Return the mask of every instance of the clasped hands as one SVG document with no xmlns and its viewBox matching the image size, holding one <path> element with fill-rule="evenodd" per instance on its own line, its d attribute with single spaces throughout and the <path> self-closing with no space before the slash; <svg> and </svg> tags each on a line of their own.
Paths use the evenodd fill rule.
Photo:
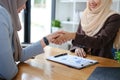
<svg viewBox="0 0 120 80">
<path fill-rule="evenodd" d="M 47 37 L 49 41 L 49 42 L 60 45 L 66 42 L 75 38 L 75 33 L 64 31 L 58 31 L 56 32 L 55 32 L 47 36 Z"/>
<path fill-rule="evenodd" d="M 75 37 L 76 33 L 69 32 L 65 31 L 58 31 L 56 32 L 49 35 L 48 35 L 47 39 L 48 37 L 49 42 L 60 45 L 70 40 L 75 39 Z M 87 56 L 86 53 L 83 48 L 76 48 L 75 53 L 77 56 L 86 57 Z"/>
</svg>

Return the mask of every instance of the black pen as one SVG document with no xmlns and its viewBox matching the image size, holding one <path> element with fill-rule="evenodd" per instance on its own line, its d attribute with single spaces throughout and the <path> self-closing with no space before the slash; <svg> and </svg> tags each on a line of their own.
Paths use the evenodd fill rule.
<svg viewBox="0 0 120 80">
<path fill-rule="evenodd" d="M 68 54 L 66 53 L 62 53 L 64 54 L 59 54 L 53 57 L 58 57 L 63 56 Z"/>
</svg>

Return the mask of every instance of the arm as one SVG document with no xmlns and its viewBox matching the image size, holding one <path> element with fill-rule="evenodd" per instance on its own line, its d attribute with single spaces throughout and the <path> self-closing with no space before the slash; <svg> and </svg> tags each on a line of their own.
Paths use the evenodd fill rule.
<svg viewBox="0 0 120 80">
<path fill-rule="evenodd" d="M 8 80 L 10 80 L 17 74 L 18 70 L 17 66 L 14 61 L 13 57 L 12 44 L 12 35 L 8 28 L 8 27 L 7 23 L 8 25 L 7 21 L 3 24 L 0 23 L 0 77 L 4 78 Z"/>
<path fill-rule="evenodd" d="M 87 48 L 85 46 L 79 45 L 74 46 L 76 45 L 72 45 L 72 47 L 70 49 L 71 52 L 73 52 L 78 56 L 83 57 L 87 57 L 87 53 L 86 55 L 87 51 Z M 81 22 L 80 22 L 78 27 L 77 32 L 81 34 L 85 34 L 81 27 Z M 74 40 L 71 41 L 74 42 Z"/>
<path fill-rule="evenodd" d="M 76 52 L 74 51 L 78 48 L 83 48 L 85 51 L 86 53 L 87 49 L 85 48 L 86 47 L 78 44 L 76 45 L 72 45 L 72 47 L 70 49 L 71 52 Z M 81 26 L 81 22 L 80 21 L 77 31 L 77 33 L 84 35 L 86 33 L 82 30 Z M 75 40 L 72 40 L 72 44 L 74 41 Z"/>
<path fill-rule="evenodd" d="M 46 45 L 45 41 L 43 40 L 45 39 L 41 39 L 41 40 L 35 43 L 34 43 L 27 47 L 22 50 L 21 58 L 20 61 L 24 61 L 39 54 L 44 53 L 44 47 L 45 47 L 49 44 Z M 48 44 L 50 41 L 51 43 L 53 39 L 59 36 L 59 34 L 57 33 L 54 33 L 47 35 L 46 38 L 48 41 L 47 40 Z"/>
<path fill-rule="evenodd" d="M 94 36 L 95 37 L 90 37 L 86 35 L 82 34 L 82 35 L 78 33 L 76 35 L 75 39 L 73 43 L 75 45 L 79 45 L 77 44 L 85 46 L 89 48 L 89 47 L 92 48 L 96 48 L 94 49 L 99 48 L 103 48 L 103 46 L 105 46 L 108 42 L 109 44 L 109 40 L 110 42 L 113 38 L 114 40 L 114 38 L 116 35 L 116 34 L 120 27 L 120 15 L 116 14 L 110 17 L 109 18 L 106 22 L 104 26 L 105 26 L 104 29 L 103 29 L 99 32 L 100 33 Z"/>
<path fill-rule="evenodd" d="M 44 52 L 43 48 L 39 40 L 38 42 L 34 43 L 29 46 L 26 47 L 22 49 L 22 52 L 20 60 L 22 62 L 31 58 L 32 57 L 33 57 L 39 54 Z"/>
</svg>

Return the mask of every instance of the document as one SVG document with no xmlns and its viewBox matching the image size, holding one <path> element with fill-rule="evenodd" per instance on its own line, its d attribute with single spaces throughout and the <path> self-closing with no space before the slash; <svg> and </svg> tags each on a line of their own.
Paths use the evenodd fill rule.
<svg viewBox="0 0 120 80">
<path fill-rule="evenodd" d="M 68 53 L 62 53 L 64 54 L 60 54 L 55 56 L 51 56 L 46 59 L 49 60 L 63 64 L 68 66 L 71 67 L 78 69 L 79 69 L 90 66 L 91 65 L 98 63 L 98 61 L 89 59 L 76 56 L 70 55 L 66 54 Z"/>
</svg>

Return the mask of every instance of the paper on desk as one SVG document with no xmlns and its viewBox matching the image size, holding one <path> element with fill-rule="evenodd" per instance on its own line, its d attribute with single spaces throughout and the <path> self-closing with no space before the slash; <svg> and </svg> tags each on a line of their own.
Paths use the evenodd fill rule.
<svg viewBox="0 0 120 80">
<path fill-rule="evenodd" d="M 46 59 L 48 60 L 55 61 L 56 62 L 67 65 L 68 66 L 79 69 L 92 65 L 98 63 L 98 61 L 89 59 L 76 56 L 70 55 L 66 55 L 58 57 L 51 56 Z"/>
</svg>

